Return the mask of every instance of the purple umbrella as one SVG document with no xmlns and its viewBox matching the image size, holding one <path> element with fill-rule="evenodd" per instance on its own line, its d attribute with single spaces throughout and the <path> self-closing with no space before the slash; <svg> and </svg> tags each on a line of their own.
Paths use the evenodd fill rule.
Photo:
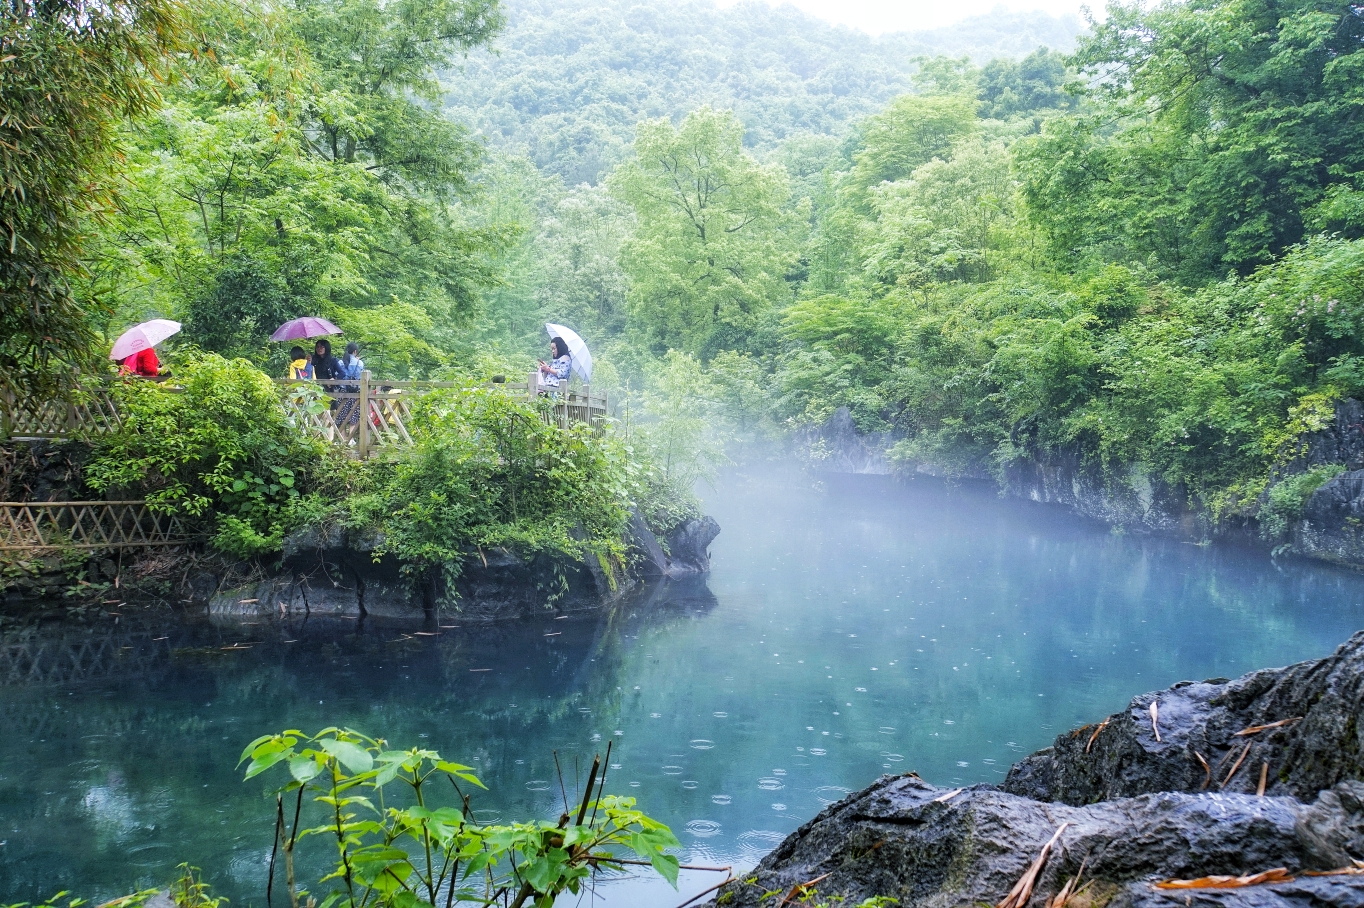
<svg viewBox="0 0 1364 908">
<path fill-rule="evenodd" d="M 280 326 L 270 337 L 270 341 L 285 341 L 310 338 L 328 335 L 341 335 L 343 331 L 327 320 L 317 317 L 301 317 L 287 322 Z"/>
</svg>

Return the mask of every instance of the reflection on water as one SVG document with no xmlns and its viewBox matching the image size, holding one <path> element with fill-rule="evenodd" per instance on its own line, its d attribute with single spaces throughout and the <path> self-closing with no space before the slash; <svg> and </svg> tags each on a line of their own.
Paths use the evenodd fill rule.
<svg viewBox="0 0 1364 908">
<path fill-rule="evenodd" d="M 180 860 L 197 863 L 234 906 L 264 905 L 261 882 L 272 833 L 263 783 L 242 784 L 235 763 L 245 743 L 265 731 L 339 723 L 437 749 L 475 767 L 492 791 L 473 804 L 483 822 L 559 813 L 561 799 L 552 754 L 557 749 L 569 780 L 614 741 L 607 789 L 631 795 L 679 834 L 688 863 L 750 865 L 821 808 L 887 772 L 914 771 L 943 786 L 1001 780 L 1010 763 L 1065 729 L 1119 709 L 1134 694 L 1182 680 L 1228 675 L 1324 654 L 1362 625 L 1364 578 L 1320 567 L 1271 564 L 1261 555 L 1110 534 L 1049 509 L 995 499 L 991 494 L 863 477 L 782 485 L 730 477 L 707 503 L 723 527 L 709 580 L 660 585 L 601 619 L 564 619 L 419 636 L 412 629 L 352 622 L 81 632 L 0 644 L 0 899 L 22 900 L 68 887 L 96 900 L 162 881 Z M 662 883 L 614 881 L 604 891 L 613 902 L 670 907 L 682 899 Z M 682 886 L 695 892 L 714 880 L 692 872 Z"/>
</svg>

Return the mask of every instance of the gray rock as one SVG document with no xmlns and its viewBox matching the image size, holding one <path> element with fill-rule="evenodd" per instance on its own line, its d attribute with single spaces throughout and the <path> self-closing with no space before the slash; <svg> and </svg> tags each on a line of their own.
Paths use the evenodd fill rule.
<svg viewBox="0 0 1364 908">
<path fill-rule="evenodd" d="M 1364 880 L 1358 877 L 1299 877 L 1293 883 L 1224 892 L 1205 902 L 1208 891 L 1179 891 L 1176 896 L 1152 888 L 1152 881 L 1219 874 L 1242 875 L 1284 866 L 1290 873 L 1338 868 L 1340 856 L 1361 857 L 1353 832 L 1361 821 L 1356 790 L 1306 806 L 1293 799 L 1236 794 L 1160 793 L 1078 807 L 1043 803 L 981 785 L 950 796 L 912 774 L 884 779 L 830 807 L 791 836 L 740 881 L 728 885 L 716 899 L 731 908 L 758 908 L 764 892 L 788 892 L 795 885 L 824 876 L 816 886 L 819 902 L 841 897 L 849 907 L 870 896 L 891 896 L 902 906 L 933 908 L 999 903 L 1063 823 L 1067 824 L 1040 873 L 1029 904 L 1041 907 L 1084 865 L 1084 879 L 1093 881 L 1082 904 L 1115 906 L 1216 904 L 1358 904 L 1364 897 Z"/>
<path fill-rule="evenodd" d="M 710 570 L 709 544 L 720 534 L 720 526 L 711 516 L 688 519 L 669 534 L 666 575 L 677 576 L 688 573 L 704 573 Z"/>
<path fill-rule="evenodd" d="M 1344 780 L 1364 780 L 1364 738 L 1357 722 L 1364 703 L 1364 634 L 1359 632 L 1328 658 L 1254 672 L 1234 681 L 1184 682 L 1165 691 L 1137 696 L 1126 711 L 1110 716 L 1105 727 L 1085 726 L 1057 737 L 1052 747 L 1024 759 L 1010 770 L 1003 789 L 1040 800 L 1079 804 L 1160 791 L 1256 791 L 1263 766 L 1267 765 L 1267 792 L 1306 800 Z M 1302 720 L 1251 735 L 1237 736 L 1239 731 L 1298 717 Z M 1153 732 L 1150 713 L 1151 702 L 1158 704 L 1159 742 Z"/>
<path fill-rule="evenodd" d="M 1305 556 L 1353 567 L 1364 566 L 1364 469 L 1338 474 L 1315 490 L 1306 502 L 1301 520 L 1293 527 L 1291 543 L 1294 551 Z"/>
<path fill-rule="evenodd" d="M 832 473 L 885 475 L 891 472 L 886 453 L 893 440 L 890 433 L 862 433 L 858 431 L 848 408 L 840 406 L 822 426 L 806 428 L 797 433 L 794 441 L 799 455 L 815 472 Z"/>
<path fill-rule="evenodd" d="M 1309 434 L 1300 441 L 1297 453 L 1282 472 L 1285 476 L 1302 472 L 1317 466 L 1333 464 L 1344 464 L 1350 471 L 1364 469 L 1364 404 L 1355 399 L 1346 399 L 1337 402 L 1333 419 L 1327 427 L 1320 431 Z"/>
<path fill-rule="evenodd" d="M 669 575 L 669 558 L 638 509 L 631 507 L 631 520 L 627 526 L 627 541 L 631 548 L 641 575 L 644 579 L 656 579 Z"/>
</svg>

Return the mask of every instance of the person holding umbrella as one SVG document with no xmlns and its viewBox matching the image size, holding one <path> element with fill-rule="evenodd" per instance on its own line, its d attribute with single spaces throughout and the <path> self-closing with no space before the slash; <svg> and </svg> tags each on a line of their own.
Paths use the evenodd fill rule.
<svg viewBox="0 0 1364 908">
<path fill-rule="evenodd" d="M 546 387 L 559 387 L 562 381 L 568 380 L 572 366 L 572 357 L 566 341 L 561 337 L 555 336 L 550 340 L 551 360 L 550 364 L 539 360 L 540 384 Z"/>
<path fill-rule="evenodd" d="M 121 374 L 152 378 L 160 374 L 160 363 L 153 347 L 181 330 L 180 323 L 165 319 L 155 319 L 135 326 L 122 334 L 116 341 L 110 353 L 110 359 L 118 363 Z"/>
<path fill-rule="evenodd" d="M 566 380 L 570 371 L 586 383 L 591 381 L 593 362 L 591 354 L 582 338 L 570 328 L 552 323 L 545 323 L 546 330 L 552 340 L 551 345 L 553 364 L 541 363 L 541 373 L 547 375 L 551 372 L 556 380 L 551 386 L 557 386 L 560 381 Z M 551 384 L 547 377 L 544 383 Z"/>
</svg>

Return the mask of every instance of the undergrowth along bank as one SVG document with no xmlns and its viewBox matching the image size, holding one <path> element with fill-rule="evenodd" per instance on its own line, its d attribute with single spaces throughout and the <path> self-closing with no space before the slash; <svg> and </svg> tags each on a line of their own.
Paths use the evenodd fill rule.
<svg viewBox="0 0 1364 908">
<path fill-rule="evenodd" d="M 105 496 L 144 497 L 156 512 L 176 516 L 205 536 L 211 549 L 229 558 L 269 560 L 279 555 L 288 534 L 319 524 L 338 525 L 380 539 L 375 556 L 390 555 L 413 577 L 435 567 L 456 576 L 463 557 L 498 547 L 578 561 L 594 557 L 609 575 L 624 567 L 626 526 L 636 508 L 652 528 L 664 533 L 698 512 L 694 497 L 658 471 L 644 447 L 610 422 L 564 428 L 546 423 L 541 403 L 517 398 L 466 376 L 464 386 L 426 395 L 413 405 L 412 447 L 365 461 L 356 461 L 295 423 L 280 404 L 279 389 L 249 362 L 204 353 L 177 360 L 175 390 L 154 382 L 127 381 L 114 389 L 122 419 L 116 432 L 96 439 L 84 480 Z"/>
</svg>

